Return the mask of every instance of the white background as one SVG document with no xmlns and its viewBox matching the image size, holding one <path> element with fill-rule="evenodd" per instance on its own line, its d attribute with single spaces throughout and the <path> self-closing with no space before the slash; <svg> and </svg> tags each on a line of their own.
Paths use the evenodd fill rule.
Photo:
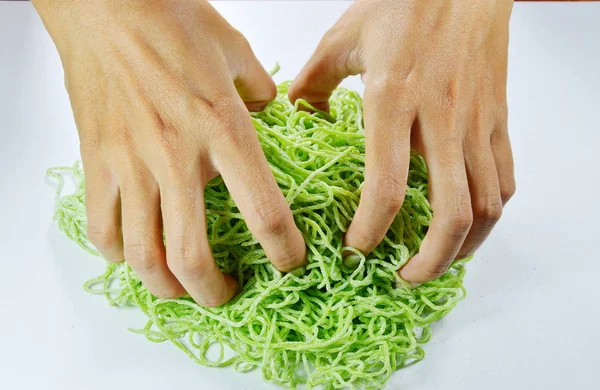
<svg viewBox="0 0 600 390">
<path fill-rule="evenodd" d="M 452 314 L 434 327 L 434 337 L 426 347 L 427 357 L 422 363 L 394 374 L 388 389 L 597 389 L 600 342 L 599 327 L 600 313 L 599 290 L 600 200 L 600 43 L 600 4 L 516 4 L 513 16 L 509 79 L 510 128 L 514 149 L 518 189 L 496 230 L 468 268 L 466 283 L 469 295 Z M 50 166 L 71 164 L 78 156 L 78 143 L 57 54 L 33 8 L 28 3 L 0 3 L 0 331 L 0 389 L 246 389 L 251 390 L 275 388 L 262 382 L 259 373 L 239 374 L 230 369 L 208 369 L 196 365 L 172 345 L 151 343 L 125 329 L 143 325 L 143 316 L 135 310 L 110 308 L 101 297 L 87 295 L 81 288 L 83 281 L 99 273 L 104 266 L 61 235 L 51 221 L 54 186 L 43 179 L 45 170 Z M 218 3 L 217 8 L 246 35 L 266 68 L 280 60 L 283 69 L 277 81 L 294 77 L 323 34 L 349 4 L 328 2 L 290 3 Z M 354 79 L 350 85 L 360 89 L 360 82 Z"/>
</svg>

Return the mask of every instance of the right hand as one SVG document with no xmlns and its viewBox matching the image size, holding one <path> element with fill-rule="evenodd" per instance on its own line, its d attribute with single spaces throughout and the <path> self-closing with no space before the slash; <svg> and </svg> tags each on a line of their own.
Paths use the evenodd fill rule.
<svg viewBox="0 0 600 390">
<path fill-rule="evenodd" d="M 214 261 L 207 237 L 204 188 L 208 181 L 220 174 L 251 231 L 261 244 L 271 262 L 281 271 L 290 271 L 304 265 L 306 253 L 305 243 L 282 193 L 278 187 L 257 139 L 248 110 L 259 110 L 276 96 L 276 88 L 270 76 L 258 62 L 245 38 L 228 24 L 206 0 L 73 2 L 65 1 L 33 0 L 59 51 L 65 72 L 65 80 L 80 137 L 81 151 L 85 173 L 89 239 L 107 260 L 117 262 L 126 260 L 150 291 L 158 297 L 171 298 L 188 294 L 203 306 L 218 306 L 228 301 L 237 293 L 236 279 L 222 273 Z M 163 227 L 168 245 L 163 246 Z"/>
<path fill-rule="evenodd" d="M 290 100 L 304 99 L 317 108 L 326 109 L 332 92 L 345 77 L 360 73 L 365 84 L 364 107 L 365 141 L 365 179 L 358 208 L 344 238 L 344 244 L 368 254 L 382 241 L 403 203 L 410 162 L 410 149 L 417 150 L 426 160 L 429 176 L 428 196 L 433 212 L 433 218 L 418 252 L 400 271 L 400 277 L 414 286 L 433 280 L 444 274 L 455 260 L 470 256 L 483 243 L 502 214 L 503 207 L 515 191 L 514 166 L 507 124 L 506 83 L 510 16 L 513 0 L 445 0 L 427 1 L 405 0 L 357 0 L 324 37 L 310 60 L 289 88 Z"/>
</svg>

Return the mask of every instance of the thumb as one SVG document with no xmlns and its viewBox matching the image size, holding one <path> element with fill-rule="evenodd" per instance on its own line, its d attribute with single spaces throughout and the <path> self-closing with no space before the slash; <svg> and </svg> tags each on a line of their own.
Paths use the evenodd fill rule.
<svg viewBox="0 0 600 390">
<path fill-rule="evenodd" d="M 328 101 L 333 91 L 346 77 L 362 73 L 362 68 L 358 53 L 357 40 L 352 33 L 339 29 L 334 28 L 327 32 L 320 42 L 317 48 L 310 59 L 290 86 L 288 94 L 290 100 L 293 104 L 297 99 L 303 99 L 318 109 L 325 111 L 329 109 Z"/>
<path fill-rule="evenodd" d="M 260 63 L 256 57 L 249 44 L 244 37 L 241 49 L 238 55 L 240 60 L 235 68 L 234 83 L 238 93 L 249 111 L 259 111 L 263 109 L 266 104 L 275 99 L 277 92 L 276 86 L 271 76 Z"/>
</svg>

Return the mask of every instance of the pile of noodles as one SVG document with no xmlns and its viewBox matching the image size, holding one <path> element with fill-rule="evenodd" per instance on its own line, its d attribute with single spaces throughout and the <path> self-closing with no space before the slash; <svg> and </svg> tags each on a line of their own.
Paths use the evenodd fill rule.
<svg viewBox="0 0 600 390">
<path fill-rule="evenodd" d="M 465 295 L 462 283 L 464 272 L 463 262 L 455 262 L 446 274 L 413 290 L 398 286 L 397 270 L 416 252 L 427 230 L 432 214 L 427 198 L 427 169 L 421 156 L 412 155 L 405 202 L 382 243 L 369 255 L 352 264 L 344 263 L 342 238 L 357 207 L 364 177 L 365 149 L 361 97 L 353 91 L 338 88 L 332 96 L 330 113 L 297 110 L 298 105 L 309 105 L 301 100 L 293 106 L 286 97 L 288 82 L 278 86 L 278 97 L 261 112 L 251 115 L 258 137 L 277 181 L 291 207 L 297 225 L 304 236 L 308 249 L 308 264 L 304 273 L 282 274 L 270 264 L 260 246 L 249 230 L 221 179 L 215 178 L 205 189 L 209 237 L 215 259 L 223 271 L 238 278 L 242 289 L 234 300 L 219 308 L 202 308 L 189 298 L 159 299 L 151 295 L 127 265 L 107 263 L 104 274 L 87 282 L 85 286 L 90 292 L 104 294 L 111 306 L 136 305 L 148 318 L 146 325 L 136 331 L 154 342 L 170 341 L 201 365 L 217 367 L 232 366 L 239 371 L 261 370 L 265 380 L 290 388 L 323 388 L 382 389 L 393 372 L 425 357 L 421 345 L 430 339 L 430 325 L 448 313 Z M 91 253 L 98 255 L 86 236 L 84 178 L 82 169 L 77 164 L 73 167 L 52 169 L 47 173 L 60 181 L 55 219 L 61 231 Z M 76 179 L 78 189 L 70 195 L 61 195 L 63 171 L 70 171 Z"/>
</svg>

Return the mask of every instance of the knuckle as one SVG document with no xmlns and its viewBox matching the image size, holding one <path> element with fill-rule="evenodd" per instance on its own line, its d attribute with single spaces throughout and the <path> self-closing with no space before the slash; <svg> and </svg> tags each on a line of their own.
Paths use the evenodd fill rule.
<svg viewBox="0 0 600 390">
<path fill-rule="evenodd" d="M 426 273 L 426 277 L 428 280 L 432 280 L 436 279 L 445 274 L 449 266 L 449 263 L 445 262 L 440 262 L 442 263 L 437 263 L 430 266 L 426 268 L 425 273 Z"/>
<path fill-rule="evenodd" d="M 373 230 L 368 231 L 361 228 L 356 233 L 356 238 L 358 243 L 357 248 L 364 252 L 370 252 L 373 248 L 377 247 L 385 235 L 385 230 L 382 234 L 377 231 Z"/>
<path fill-rule="evenodd" d="M 178 161 L 181 157 L 182 152 L 186 142 L 184 142 L 180 129 L 178 125 L 162 124 L 155 126 L 155 135 L 157 142 L 159 148 L 163 158 L 167 161 Z"/>
<path fill-rule="evenodd" d="M 159 113 L 155 113 L 152 119 L 151 133 L 152 139 L 152 143 L 158 150 L 158 155 L 169 164 L 178 164 L 183 166 L 182 161 L 182 155 L 189 154 L 192 149 L 190 146 L 194 140 L 190 139 L 196 134 L 190 131 L 191 127 L 190 124 L 197 123 L 202 119 L 198 113 L 201 109 L 197 103 L 198 99 L 192 98 L 191 102 L 181 97 L 177 117 L 175 119 L 173 114 Z"/>
<path fill-rule="evenodd" d="M 316 50 L 311 58 L 312 68 L 311 76 L 317 76 L 323 72 L 329 72 L 334 69 L 336 74 L 353 73 L 357 72 L 356 66 L 357 58 L 356 50 L 352 50 L 352 46 L 341 26 L 336 25 L 326 32 L 318 45 Z M 311 77 L 303 81 L 310 84 Z"/>
<path fill-rule="evenodd" d="M 331 49 L 335 47 L 345 40 L 345 35 L 342 28 L 337 24 L 326 31 L 318 45 L 316 52 L 321 56 L 331 56 L 332 52 Z"/>
<path fill-rule="evenodd" d="M 300 248 L 291 245 L 286 247 L 286 249 L 279 258 L 273 261 L 273 265 L 281 272 L 289 272 L 294 270 L 300 267 L 305 263 L 304 259 L 304 255 L 305 251 Z M 305 241 L 302 241 L 303 246 Z"/>
<path fill-rule="evenodd" d="M 152 273 L 157 270 L 158 264 L 159 266 L 158 252 L 152 245 L 145 243 L 141 243 L 139 244 L 130 244 L 125 246 L 125 257 L 128 264 L 138 273 L 144 273 L 142 274 Z"/>
<path fill-rule="evenodd" d="M 216 123 L 225 126 L 230 122 L 235 105 L 237 96 L 232 95 L 225 89 L 212 89 L 207 97 L 196 95 L 191 96 L 194 115 L 194 119 L 209 123 L 210 124 Z"/>
<path fill-rule="evenodd" d="M 511 182 L 501 185 L 501 195 L 502 203 L 505 204 L 513 197 L 516 191 L 516 184 L 514 180 L 509 181 Z"/>
<path fill-rule="evenodd" d="M 390 212 L 397 213 L 403 204 L 405 192 L 405 184 L 392 173 L 384 173 L 379 175 L 375 181 L 376 185 L 372 192 L 372 195 L 375 201 Z"/>
<path fill-rule="evenodd" d="M 440 97 L 440 103 L 442 107 L 453 112 L 458 106 L 461 98 L 460 93 L 460 89 L 457 80 L 451 78 L 446 84 Z"/>
<path fill-rule="evenodd" d="M 266 236 L 280 236 L 288 232 L 288 228 L 287 220 L 284 211 L 281 207 L 274 207 L 273 205 L 266 202 L 262 202 L 255 207 L 255 211 L 254 213 L 256 217 L 257 232 L 261 235 Z"/>
<path fill-rule="evenodd" d="M 408 79 L 410 76 L 402 76 L 402 72 L 384 72 L 369 80 L 369 85 L 370 93 L 381 98 L 391 98 L 399 105 L 409 111 L 411 110 L 416 112 L 415 95 L 414 97 L 415 89 L 412 82 Z"/>
<path fill-rule="evenodd" d="M 449 160 L 454 156 L 451 152 L 444 152 L 444 149 L 454 151 L 458 149 L 462 146 L 464 139 L 460 131 L 457 123 L 450 116 L 440 122 L 445 124 L 440 127 L 440 132 L 433 143 L 440 154 L 444 153 L 443 157 Z"/>
<path fill-rule="evenodd" d="M 477 209 L 474 212 L 476 220 L 477 219 L 484 222 L 485 226 L 492 226 L 502 217 L 503 208 L 502 204 L 499 198 L 492 200 L 487 199 L 481 202 Z"/>
<path fill-rule="evenodd" d="M 489 125 L 491 121 L 490 118 L 490 112 L 486 104 L 478 103 L 476 102 L 473 107 L 470 114 L 470 120 L 472 124 L 472 130 L 471 130 L 476 137 L 474 138 L 489 136 L 488 132 Z M 475 141 L 473 138 L 471 141 Z"/>
<path fill-rule="evenodd" d="M 121 191 L 127 191 L 131 186 L 131 188 L 139 186 L 146 181 L 149 177 L 146 166 L 137 156 L 132 155 L 128 155 L 121 158 L 118 163 L 120 166 L 117 171 L 118 179 L 121 184 Z"/>
<path fill-rule="evenodd" d="M 177 128 L 173 126 L 167 125 L 156 128 L 156 135 L 158 139 L 158 143 L 164 156 L 170 158 L 179 154 L 182 142 L 181 141 L 181 135 Z"/>
<path fill-rule="evenodd" d="M 199 148 L 191 148 L 193 141 L 186 137 L 181 136 L 176 130 L 166 130 L 164 136 L 160 136 L 158 157 L 161 162 L 159 166 L 163 173 L 175 181 L 179 183 L 183 182 L 188 179 L 194 177 L 197 171 L 197 167 L 199 166 L 200 154 Z M 132 168 L 141 171 L 136 166 Z"/>
<path fill-rule="evenodd" d="M 117 228 L 113 226 L 100 226 L 96 224 L 89 224 L 87 230 L 88 238 L 90 242 L 100 250 L 111 248 L 118 243 L 119 232 Z"/>
<path fill-rule="evenodd" d="M 338 25 L 337 24 L 333 26 L 328 30 L 326 32 L 323 36 L 322 40 L 323 42 L 336 41 L 339 39 L 342 32 Z"/>
<path fill-rule="evenodd" d="M 231 30 L 231 39 L 235 46 L 246 50 L 251 49 L 251 46 L 247 38 L 238 30 L 232 27 Z"/>
<path fill-rule="evenodd" d="M 241 150 L 243 147 L 243 142 L 238 132 L 232 130 L 231 126 L 227 123 L 223 123 L 223 119 L 216 119 L 212 124 L 210 132 L 210 137 L 212 144 L 224 149 L 229 150 Z"/>
<path fill-rule="evenodd" d="M 185 247 L 178 247 L 174 248 L 169 248 L 169 253 L 167 257 L 167 264 L 174 274 L 189 277 L 198 277 L 205 274 L 209 271 L 210 263 L 207 258 L 203 258 L 203 251 L 197 248 Z"/>
<path fill-rule="evenodd" d="M 450 223 L 451 231 L 455 232 L 458 235 L 463 235 L 467 233 L 472 225 L 473 217 L 471 212 L 469 208 L 468 214 L 463 213 L 461 214 L 454 215 L 450 217 Z"/>
<path fill-rule="evenodd" d="M 445 225 L 446 229 L 450 232 L 451 237 L 460 238 L 464 237 L 467 234 L 471 227 L 473 222 L 473 211 L 469 204 L 459 203 L 450 214 L 446 216 Z"/>
<path fill-rule="evenodd" d="M 497 104 L 496 113 L 497 117 L 497 121 L 499 125 L 500 128 L 505 128 L 507 127 L 508 117 L 509 113 L 508 106 L 506 99 L 505 98 L 502 102 Z"/>
<path fill-rule="evenodd" d="M 269 89 L 268 90 L 266 94 L 267 101 L 271 101 L 275 99 L 277 96 L 277 87 L 274 81 L 271 78 L 266 81 L 268 82 L 264 84 L 264 86 Z"/>
<path fill-rule="evenodd" d="M 239 129 L 247 129 L 246 123 L 236 121 L 240 120 L 232 105 L 224 103 L 219 103 L 207 117 L 203 121 L 207 133 L 207 137 L 210 141 L 212 145 L 216 146 L 222 149 L 240 151 L 246 150 L 247 146 L 250 141 L 248 138 L 249 134 Z"/>
</svg>

